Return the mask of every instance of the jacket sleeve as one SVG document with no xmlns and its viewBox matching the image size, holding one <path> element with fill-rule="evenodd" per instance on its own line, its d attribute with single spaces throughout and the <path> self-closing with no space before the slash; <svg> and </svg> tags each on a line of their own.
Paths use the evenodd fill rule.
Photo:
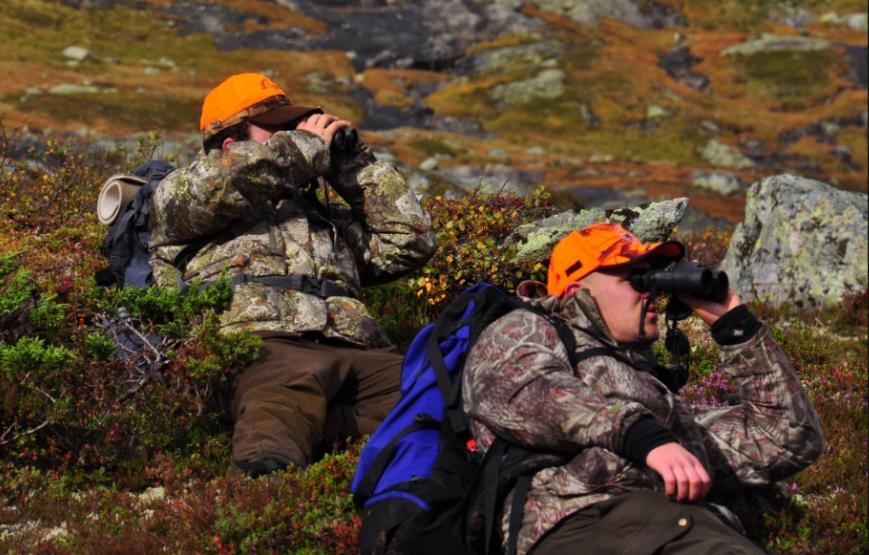
<svg viewBox="0 0 869 555">
<path fill-rule="evenodd" d="M 423 265 L 435 251 L 435 239 L 430 218 L 403 177 L 393 165 L 385 161 L 378 161 L 366 146 L 354 153 L 335 153 L 330 173 L 326 176 L 330 184 L 350 206 L 349 216 L 340 225 L 357 261 L 363 286 L 387 281 Z"/>
<path fill-rule="evenodd" d="M 320 137 L 303 131 L 276 132 L 265 145 L 251 141 L 240 141 L 230 144 L 227 148 L 200 155 L 189 167 L 175 171 L 167 176 L 153 194 L 152 205 L 150 246 L 176 245 L 219 232 L 245 217 L 255 219 L 268 202 L 289 194 L 313 178 L 328 171 L 330 160 L 329 153 Z"/>
<path fill-rule="evenodd" d="M 721 347 L 720 369 L 736 384 L 740 404 L 724 407 L 693 406 L 695 420 L 705 431 L 705 440 L 713 467 L 717 475 L 714 479 L 725 481 L 734 477 L 742 483 L 750 485 L 765 485 L 800 471 L 817 458 L 823 449 L 823 439 L 819 419 L 799 379 L 767 327 L 763 326 L 754 336 L 743 343 Z"/>
<path fill-rule="evenodd" d="M 588 446 L 598 446 L 623 455 L 624 432 L 640 418 L 651 413 L 639 403 L 608 399 L 593 391 L 576 376 L 570 366 L 565 348 L 553 326 L 540 316 L 524 310 L 516 310 L 498 320 L 484 331 L 469 354 L 465 368 L 463 393 L 464 407 L 471 418 L 477 420 L 497 435 L 511 442 L 535 449 L 575 451 Z M 585 364 L 594 364 L 590 358 Z"/>
</svg>

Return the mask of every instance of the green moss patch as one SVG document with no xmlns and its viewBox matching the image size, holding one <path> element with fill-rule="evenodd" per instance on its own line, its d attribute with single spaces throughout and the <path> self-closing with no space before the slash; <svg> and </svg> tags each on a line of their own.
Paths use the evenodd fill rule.
<svg viewBox="0 0 869 555">
<path fill-rule="evenodd" d="M 818 103 L 831 93 L 830 86 L 833 80 L 843 70 L 841 57 L 828 50 L 807 51 L 805 52 L 782 50 L 735 57 L 734 63 L 746 78 L 746 89 L 751 94 L 770 98 L 779 104 L 781 109 L 787 111 L 800 111 Z"/>
</svg>

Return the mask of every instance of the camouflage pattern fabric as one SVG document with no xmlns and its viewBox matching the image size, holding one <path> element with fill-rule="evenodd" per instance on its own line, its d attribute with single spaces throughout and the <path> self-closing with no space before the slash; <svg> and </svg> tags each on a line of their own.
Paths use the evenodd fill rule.
<svg viewBox="0 0 869 555">
<path fill-rule="evenodd" d="M 609 356 L 590 357 L 571 370 L 565 348 L 554 327 L 539 315 L 520 309 L 505 315 L 488 327 L 468 355 L 463 378 L 463 404 L 471 419 L 472 434 L 485 451 L 497 435 L 525 447 L 575 454 L 567 464 L 542 470 L 533 477 L 518 540 L 518 553 L 527 553 L 537 539 L 569 515 L 591 505 L 631 491 L 648 490 L 663 491 L 663 483 L 655 472 L 626 458 L 622 449 L 625 431 L 642 415 L 652 415 L 678 437 L 680 443 L 705 465 L 715 485 L 712 493 L 739 485 L 765 485 L 802 470 L 820 454 L 823 444 L 819 420 L 796 374 L 765 326 L 753 337 L 741 344 L 721 347 L 720 369 L 733 381 L 741 402 L 735 406 L 714 407 L 689 404 L 649 373 Z M 615 345 L 591 295 L 584 289 L 562 301 L 546 294 L 545 284 L 525 281 L 519 288 L 519 297 L 568 322 L 577 340 L 577 353 L 603 344 L 588 331 Z M 635 364 L 652 356 L 649 351 L 622 351 Z M 502 537 L 506 538 L 511 497 L 505 500 Z"/>
<path fill-rule="evenodd" d="M 227 149 L 202 152 L 189 167 L 172 172 L 153 194 L 150 241 L 155 278 L 160 286 L 176 286 L 180 281 L 215 280 L 221 275 L 278 276 L 302 274 L 334 281 L 357 294 L 363 286 L 393 279 L 424 264 L 434 251 L 434 236 L 429 218 L 399 172 L 387 162 L 377 161 L 366 146 L 352 153 L 330 153 L 319 136 L 303 131 L 280 131 L 264 145 L 251 141 L 234 142 Z M 235 284 L 231 308 L 221 315 L 222 330 L 282 331 L 295 334 L 312 333 L 363 347 L 389 346 L 389 339 L 359 299 L 343 296 L 326 298 L 251 282 Z M 322 175 L 342 199 L 333 199 L 326 208 L 303 192 L 303 186 Z M 173 263 L 186 246 L 204 239 L 209 240 L 189 261 L 182 277 Z"/>
</svg>

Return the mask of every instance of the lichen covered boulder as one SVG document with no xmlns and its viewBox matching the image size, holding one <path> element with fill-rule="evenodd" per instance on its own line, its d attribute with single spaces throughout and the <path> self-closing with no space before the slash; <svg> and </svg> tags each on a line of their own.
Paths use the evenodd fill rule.
<svg viewBox="0 0 869 555">
<path fill-rule="evenodd" d="M 747 192 L 745 221 L 736 227 L 722 266 L 729 276 L 733 285 L 743 299 L 767 302 L 777 307 L 788 305 L 797 309 L 806 310 L 834 304 L 850 293 L 865 290 L 867 282 L 867 194 L 843 191 L 821 182 L 788 174 L 766 177 L 752 185 Z"/>
<path fill-rule="evenodd" d="M 683 218 L 688 206 L 688 199 L 684 197 L 611 210 L 593 209 L 583 209 L 576 212 L 568 210 L 545 219 L 518 227 L 508 240 L 518 242 L 516 262 L 548 260 L 550 251 L 558 241 L 573 230 L 581 229 L 592 224 L 605 221 L 619 223 L 637 235 L 641 241 L 650 242 L 666 240 L 675 227 Z"/>
</svg>

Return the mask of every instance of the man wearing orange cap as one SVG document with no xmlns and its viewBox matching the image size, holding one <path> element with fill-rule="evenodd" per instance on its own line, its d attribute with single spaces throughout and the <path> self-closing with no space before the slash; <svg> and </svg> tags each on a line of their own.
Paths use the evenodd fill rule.
<svg viewBox="0 0 869 555">
<path fill-rule="evenodd" d="M 360 300 L 361 286 L 389 281 L 424 264 L 435 250 L 430 219 L 399 172 L 387 162 L 377 160 L 361 141 L 348 140 L 338 149 L 334 137 L 351 124 L 317 108 L 294 105 L 283 91 L 263 74 L 248 73 L 231 76 L 211 91 L 204 100 L 200 124 L 204 148 L 191 164 L 168 175 L 152 195 L 150 243 L 155 280 L 162 286 L 213 280 L 227 274 L 235 289 L 231 305 L 220 317 L 223 331 L 251 330 L 264 338 L 262 357 L 235 379 L 232 387 L 233 457 L 236 467 L 254 477 L 291 464 L 305 466 L 338 441 L 372 432 L 398 398 L 401 356 L 392 349 L 388 337 Z"/>
<path fill-rule="evenodd" d="M 463 376 L 463 408 L 470 417 L 473 436 L 485 451 L 498 437 L 531 450 L 564 454 L 567 463 L 538 471 L 531 481 L 520 520 L 516 520 L 516 552 L 538 555 L 635 553 L 740 554 L 764 552 L 738 532 L 740 521 L 719 503 L 745 486 L 763 486 L 800 471 L 819 455 L 823 444 L 818 417 L 795 373 L 771 335 L 730 289 L 723 303 L 677 294 L 709 328 L 721 351 L 720 371 L 729 377 L 738 395 L 728 407 L 693 404 L 679 396 L 680 383 L 652 358 L 650 346 L 658 337 L 656 305 L 649 292 L 634 289 L 632 275 L 682 259 L 685 247 L 677 242 L 645 244 L 617 224 L 601 223 L 573 232 L 557 243 L 550 258 L 548 284 L 525 281 L 517 289 L 522 300 L 569 324 L 576 341 L 576 366 L 572 368 L 559 333 L 546 318 L 529 310 L 514 310 L 487 327 L 469 353 Z M 510 496 L 503 505 L 502 536 L 506 543 L 513 508 Z"/>
</svg>

